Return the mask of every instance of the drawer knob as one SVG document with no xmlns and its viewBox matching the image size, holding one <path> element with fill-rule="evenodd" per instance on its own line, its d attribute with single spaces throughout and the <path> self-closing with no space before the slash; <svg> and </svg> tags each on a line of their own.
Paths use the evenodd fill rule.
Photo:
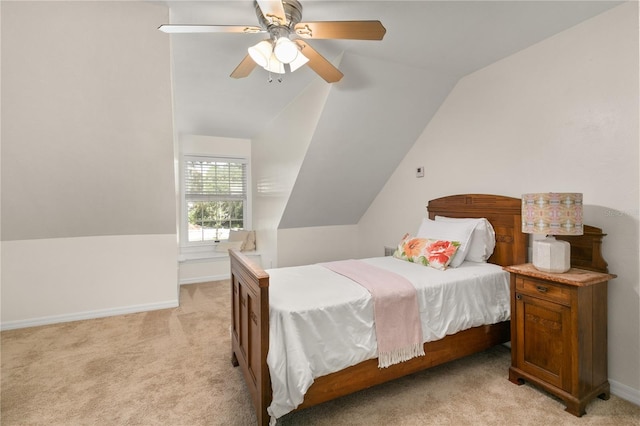
<svg viewBox="0 0 640 426">
<path fill-rule="evenodd" d="M 546 293 L 548 290 L 548 288 L 541 285 L 539 285 L 535 288 L 541 293 Z"/>
<path fill-rule="evenodd" d="M 521 300 L 522 299 L 522 295 L 518 293 L 517 295 L 516 293 L 516 298 L 517 300 Z"/>
</svg>

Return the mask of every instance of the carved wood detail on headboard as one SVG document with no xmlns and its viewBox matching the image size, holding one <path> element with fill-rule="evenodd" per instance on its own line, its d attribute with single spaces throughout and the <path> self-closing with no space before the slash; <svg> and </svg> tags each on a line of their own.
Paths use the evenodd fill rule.
<svg viewBox="0 0 640 426">
<path fill-rule="evenodd" d="M 572 267 L 600 272 L 608 273 L 608 265 L 602 255 L 601 249 L 603 237 L 607 235 L 603 233 L 602 229 L 584 224 L 583 229 L 583 235 L 577 236 L 564 236 L 558 235 L 555 239 L 568 241 L 571 245 L 571 257 L 570 261 Z"/>
</svg>

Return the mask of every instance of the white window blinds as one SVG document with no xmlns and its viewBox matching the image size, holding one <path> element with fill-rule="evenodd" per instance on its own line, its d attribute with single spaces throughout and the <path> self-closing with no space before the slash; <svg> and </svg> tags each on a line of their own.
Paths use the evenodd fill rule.
<svg viewBox="0 0 640 426">
<path fill-rule="evenodd" d="M 184 168 L 185 173 L 184 178 L 185 197 L 187 201 L 223 201 L 246 200 L 247 194 L 247 179 L 246 162 L 241 159 L 217 159 L 198 157 L 185 157 Z"/>
</svg>

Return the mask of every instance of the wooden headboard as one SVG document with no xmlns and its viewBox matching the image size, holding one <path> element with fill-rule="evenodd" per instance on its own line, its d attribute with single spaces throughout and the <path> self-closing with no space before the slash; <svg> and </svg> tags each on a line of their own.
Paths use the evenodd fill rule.
<svg viewBox="0 0 640 426">
<path fill-rule="evenodd" d="M 497 195 L 475 194 L 463 194 L 439 198 L 429 201 L 427 207 L 430 219 L 434 219 L 436 215 L 442 216 L 464 218 L 487 218 L 492 225 L 496 233 L 496 246 L 493 254 L 488 261 L 492 263 L 504 266 L 526 263 L 528 250 L 528 235 L 521 232 L 522 227 L 521 212 L 521 199 Z"/>
<path fill-rule="evenodd" d="M 463 218 L 487 218 L 493 226 L 496 233 L 496 246 L 493 255 L 489 258 L 489 262 L 504 266 L 526 263 L 528 258 L 529 239 L 527 234 L 522 233 L 521 208 L 521 199 L 496 195 L 476 194 L 464 194 L 439 198 L 429 201 L 427 207 L 430 219 L 434 219 L 436 215 Z M 600 228 L 584 225 L 583 236 L 556 236 L 556 238 L 568 241 L 571 245 L 571 266 L 594 271 L 608 273 L 607 263 L 604 259 L 601 252 L 602 239 L 605 235 Z"/>
<path fill-rule="evenodd" d="M 606 236 L 601 228 L 585 225 L 583 227 L 583 235 L 577 236 L 556 236 L 556 239 L 568 241 L 571 245 L 570 261 L 572 267 L 590 270 L 598 272 L 608 273 L 608 265 L 602 255 L 601 249 L 603 236 Z"/>
</svg>

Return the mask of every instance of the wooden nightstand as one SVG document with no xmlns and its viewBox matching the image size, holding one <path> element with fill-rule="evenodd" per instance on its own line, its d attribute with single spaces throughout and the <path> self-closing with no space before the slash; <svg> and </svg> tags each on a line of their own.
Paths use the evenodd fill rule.
<svg viewBox="0 0 640 426">
<path fill-rule="evenodd" d="M 607 400 L 611 394 L 607 373 L 607 281 L 616 277 L 615 275 L 574 268 L 563 274 L 546 273 L 537 270 L 530 263 L 503 268 L 511 273 L 510 283 L 511 291 L 511 339 L 512 361 L 509 371 L 509 380 L 517 384 L 523 384 L 525 380 L 540 387 L 564 401 L 568 412 L 579 417 L 584 414 L 587 403 L 596 397 Z"/>
</svg>

